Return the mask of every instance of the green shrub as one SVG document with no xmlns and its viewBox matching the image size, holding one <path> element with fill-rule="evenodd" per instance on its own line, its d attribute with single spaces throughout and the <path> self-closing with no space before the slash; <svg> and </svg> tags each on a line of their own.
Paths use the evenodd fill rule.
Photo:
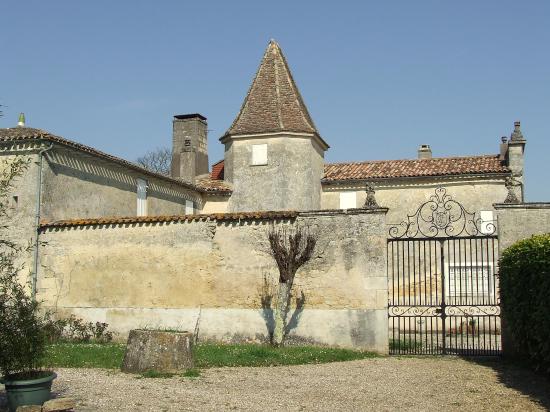
<svg viewBox="0 0 550 412">
<path fill-rule="evenodd" d="M 542 235 L 534 236 L 516 243 L 503 252 L 500 261 L 500 277 L 501 303 L 503 310 L 503 316 L 515 348 L 520 355 L 532 361 L 536 368 L 546 372 L 550 372 L 550 233 Z"/>
<path fill-rule="evenodd" d="M 45 337 L 39 305 L 30 295 L 28 291 L 31 287 L 21 283 L 20 274 L 25 272 L 23 265 L 16 262 L 29 253 L 29 249 L 15 243 L 10 233 L 10 225 L 13 221 L 8 201 L 8 196 L 13 186 L 14 179 L 22 175 L 28 165 L 28 158 L 18 158 L 13 161 L 5 161 L 0 164 L 0 374 L 6 377 L 31 378 L 39 375 L 45 353 Z"/>
<path fill-rule="evenodd" d="M 72 315 L 68 318 L 55 318 L 53 314 L 47 313 L 45 317 L 45 323 L 44 327 L 48 342 L 51 343 L 70 342 L 77 343 L 107 343 L 113 340 L 113 333 L 107 330 L 109 324 L 101 322 L 87 322 Z"/>
</svg>

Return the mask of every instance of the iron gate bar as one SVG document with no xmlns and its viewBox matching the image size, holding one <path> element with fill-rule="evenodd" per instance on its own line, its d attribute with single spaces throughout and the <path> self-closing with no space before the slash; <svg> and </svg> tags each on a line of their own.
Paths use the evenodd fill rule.
<svg viewBox="0 0 550 412">
<path fill-rule="evenodd" d="M 391 340 L 390 353 L 401 354 L 447 354 L 451 353 L 496 355 L 500 354 L 500 309 L 498 296 L 497 261 L 496 250 L 498 240 L 493 222 L 483 222 L 448 195 L 445 188 L 437 188 L 434 194 L 401 224 L 390 227 L 387 251 L 390 286 L 388 308 L 388 314 L 391 325 Z"/>
</svg>

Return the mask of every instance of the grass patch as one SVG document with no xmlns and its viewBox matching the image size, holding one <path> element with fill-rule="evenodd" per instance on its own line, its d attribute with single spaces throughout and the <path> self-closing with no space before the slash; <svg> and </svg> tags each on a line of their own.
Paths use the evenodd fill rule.
<svg viewBox="0 0 550 412">
<path fill-rule="evenodd" d="M 189 369 L 180 375 L 183 377 L 190 378 L 198 378 L 200 375 L 200 371 L 197 369 Z"/>
<path fill-rule="evenodd" d="M 87 368 L 100 368 L 117 369 L 121 367 L 126 345 L 124 344 L 107 343 L 101 344 L 77 343 L 61 343 L 48 345 L 46 352 L 45 363 L 46 367 Z"/>
<path fill-rule="evenodd" d="M 280 348 L 276 348 L 265 345 L 245 344 L 233 345 L 205 343 L 195 346 L 195 361 L 197 367 L 202 368 L 236 366 L 266 366 L 291 365 L 345 361 L 368 358 L 378 356 L 369 352 L 356 351 L 347 349 L 307 346 L 289 346 Z"/>
<path fill-rule="evenodd" d="M 402 352 L 409 353 L 409 352 L 413 353 L 422 349 L 423 346 L 421 341 L 416 342 L 413 340 L 406 339 L 400 340 L 395 339 L 390 339 L 389 346 L 391 352 Z"/>
<path fill-rule="evenodd" d="M 376 357 L 374 353 L 346 349 L 310 346 L 292 346 L 276 348 L 267 345 L 249 344 L 228 345 L 224 344 L 203 343 L 195 346 L 195 364 L 197 368 L 255 366 L 293 365 L 345 361 Z M 109 368 L 116 369 L 120 368 L 123 360 L 125 349 L 125 344 L 112 344 L 59 343 L 47 347 L 46 366 L 54 368 L 55 367 Z M 183 377 L 197 377 L 200 373 L 195 368 L 182 373 Z M 152 376 L 160 373 L 155 371 L 149 371 L 141 376 L 146 377 L 157 378 L 169 376 Z"/>
</svg>

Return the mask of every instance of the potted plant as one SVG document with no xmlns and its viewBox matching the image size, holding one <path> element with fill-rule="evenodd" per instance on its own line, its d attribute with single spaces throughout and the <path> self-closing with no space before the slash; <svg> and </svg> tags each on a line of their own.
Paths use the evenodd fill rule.
<svg viewBox="0 0 550 412">
<path fill-rule="evenodd" d="M 22 248 L 12 241 L 9 233 L 10 223 L 8 216 L 8 208 L 6 200 L 13 178 L 21 174 L 26 166 L 26 161 L 17 160 L 10 163 L 2 165 L 0 176 L 0 250 L 0 381 L 6 387 L 9 411 L 15 411 L 20 405 L 40 405 L 50 398 L 51 383 L 56 376 L 54 372 L 41 369 L 46 343 L 43 317 L 40 313 L 38 302 L 27 293 L 27 288 L 20 280 L 22 266 L 16 263 L 23 251 L 28 253 L 28 249 Z"/>
<path fill-rule="evenodd" d="M 6 262 L 5 253 L 0 253 L 0 370 L 1 374 L 0 383 L 4 384 L 6 389 L 9 409 L 14 412 L 20 405 L 40 405 L 50 399 L 50 393 L 52 382 L 56 376 L 54 372 L 41 369 L 46 344 L 42 318 L 39 312 L 38 303 L 29 297 L 23 285 L 18 282 L 17 275 L 8 273 L 5 269 Z"/>
</svg>

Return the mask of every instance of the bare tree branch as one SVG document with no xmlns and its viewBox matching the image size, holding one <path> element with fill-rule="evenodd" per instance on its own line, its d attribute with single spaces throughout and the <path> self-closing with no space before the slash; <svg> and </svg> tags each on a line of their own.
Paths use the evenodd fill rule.
<svg viewBox="0 0 550 412">
<path fill-rule="evenodd" d="M 309 228 L 298 227 L 294 229 L 290 229 L 285 226 L 276 228 L 272 226 L 268 233 L 268 237 L 270 246 L 270 252 L 276 263 L 279 270 L 279 282 L 277 304 L 274 314 L 274 327 L 272 339 L 273 345 L 278 346 L 283 345 L 284 338 L 289 329 L 286 321 L 291 298 L 291 293 L 294 280 L 297 270 L 308 261 L 312 258 L 317 240 L 317 238 L 309 232 Z M 302 291 L 302 297 L 300 305 L 300 314 L 305 302 L 305 296 Z M 298 314 L 293 320 L 297 324 Z"/>
<path fill-rule="evenodd" d="M 157 148 L 157 149 L 149 151 L 143 156 L 138 158 L 136 162 L 143 167 L 153 172 L 159 173 L 167 176 L 170 175 L 171 167 L 171 150 L 167 148 Z"/>
</svg>

